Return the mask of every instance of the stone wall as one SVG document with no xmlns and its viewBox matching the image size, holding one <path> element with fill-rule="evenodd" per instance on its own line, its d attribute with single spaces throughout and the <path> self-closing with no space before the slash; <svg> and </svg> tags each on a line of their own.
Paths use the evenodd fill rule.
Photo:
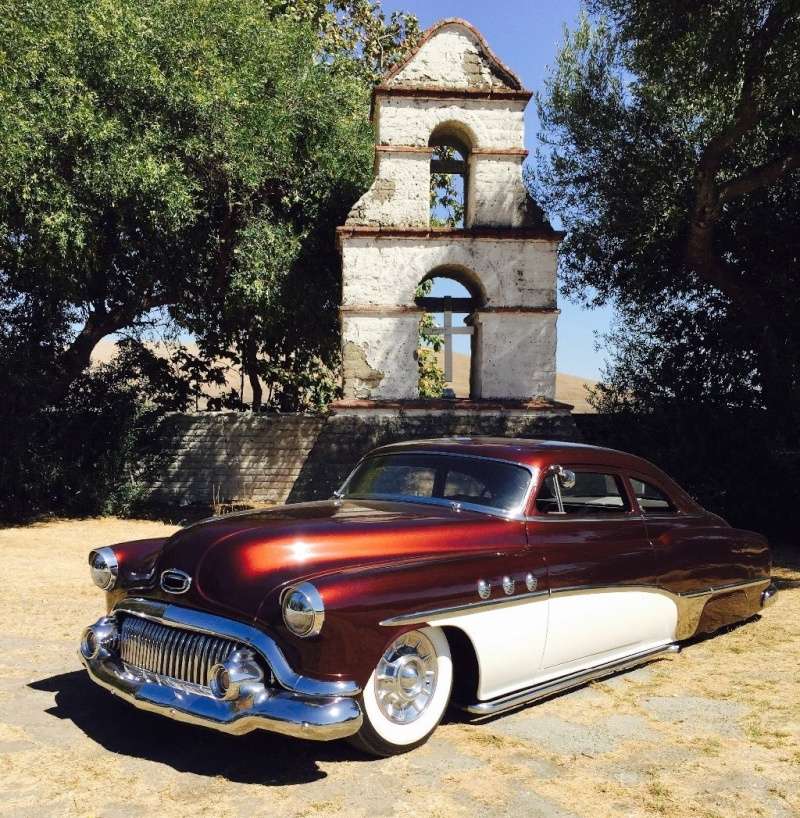
<svg viewBox="0 0 800 818">
<path fill-rule="evenodd" d="M 578 434 L 571 414 L 482 412 L 469 414 L 446 412 L 432 412 L 417 415 L 401 413 L 317 416 L 226 413 L 168 414 L 153 432 L 151 442 L 160 457 L 152 483 L 151 502 L 172 507 L 209 506 L 216 502 L 232 502 L 249 506 L 327 498 L 339 486 L 358 460 L 375 446 L 402 440 L 457 435 L 481 435 L 574 440 Z"/>
<path fill-rule="evenodd" d="M 258 504 L 282 502 L 292 490 L 325 423 L 324 417 L 297 415 L 256 415 L 230 412 L 210 413 L 198 414 L 171 413 L 163 418 L 147 445 L 156 453 L 151 499 L 156 504 L 172 506 L 209 506 L 216 502 L 234 501 Z"/>
</svg>

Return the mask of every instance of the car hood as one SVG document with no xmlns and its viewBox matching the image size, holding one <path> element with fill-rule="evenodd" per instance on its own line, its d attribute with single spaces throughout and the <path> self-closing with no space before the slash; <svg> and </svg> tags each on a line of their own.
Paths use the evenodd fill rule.
<svg viewBox="0 0 800 818">
<path fill-rule="evenodd" d="M 190 590 L 179 596 L 156 591 L 157 595 L 173 603 L 233 614 L 240 618 L 254 618 L 266 596 L 293 582 L 367 565 L 454 556 L 453 543 L 459 541 L 458 531 L 464 526 L 475 526 L 492 519 L 480 513 L 454 510 L 448 507 L 411 503 L 343 500 L 296 504 L 217 518 L 190 526 L 176 533 L 165 544 L 156 565 L 157 576 L 167 569 L 177 569 L 191 576 Z M 440 528 L 447 523 L 448 537 L 433 536 L 433 529 Z"/>
</svg>

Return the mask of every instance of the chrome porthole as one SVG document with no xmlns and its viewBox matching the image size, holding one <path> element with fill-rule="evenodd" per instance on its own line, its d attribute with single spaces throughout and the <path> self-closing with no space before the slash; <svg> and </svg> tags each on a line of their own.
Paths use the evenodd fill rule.
<svg viewBox="0 0 800 818">
<path fill-rule="evenodd" d="M 436 688 L 438 669 L 436 650 L 429 638 L 419 631 L 414 631 L 397 638 L 384 653 L 377 667 L 374 681 L 376 698 L 381 711 L 390 721 L 400 724 L 408 724 L 417 720 L 426 710 L 434 694 Z"/>
</svg>

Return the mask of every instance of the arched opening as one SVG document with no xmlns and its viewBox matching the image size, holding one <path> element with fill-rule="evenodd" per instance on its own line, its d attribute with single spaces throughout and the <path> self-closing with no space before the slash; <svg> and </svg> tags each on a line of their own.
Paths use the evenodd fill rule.
<svg viewBox="0 0 800 818">
<path fill-rule="evenodd" d="M 467 273 L 459 270 L 446 269 L 434 271 L 423 279 L 418 288 L 415 301 L 424 311 L 420 324 L 420 341 L 418 353 L 420 397 L 478 399 L 479 395 L 475 366 L 479 341 L 477 326 L 473 324 L 472 315 L 483 302 L 483 294 Z"/>
<path fill-rule="evenodd" d="M 429 147 L 433 148 L 430 166 L 430 223 L 432 227 L 463 228 L 467 222 L 467 208 L 469 181 L 468 167 L 471 139 L 457 123 L 446 123 L 434 129 L 429 141 Z"/>
</svg>

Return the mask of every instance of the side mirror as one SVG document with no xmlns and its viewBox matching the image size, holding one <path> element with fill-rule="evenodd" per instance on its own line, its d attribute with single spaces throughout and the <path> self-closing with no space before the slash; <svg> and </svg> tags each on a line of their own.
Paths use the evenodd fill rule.
<svg viewBox="0 0 800 818">
<path fill-rule="evenodd" d="M 576 475 L 574 471 L 566 469 L 562 466 L 554 466 L 553 470 L 559 481 L 562 488 L 569 489 L 575 488 L 576 480 Z"/>
</svg>

